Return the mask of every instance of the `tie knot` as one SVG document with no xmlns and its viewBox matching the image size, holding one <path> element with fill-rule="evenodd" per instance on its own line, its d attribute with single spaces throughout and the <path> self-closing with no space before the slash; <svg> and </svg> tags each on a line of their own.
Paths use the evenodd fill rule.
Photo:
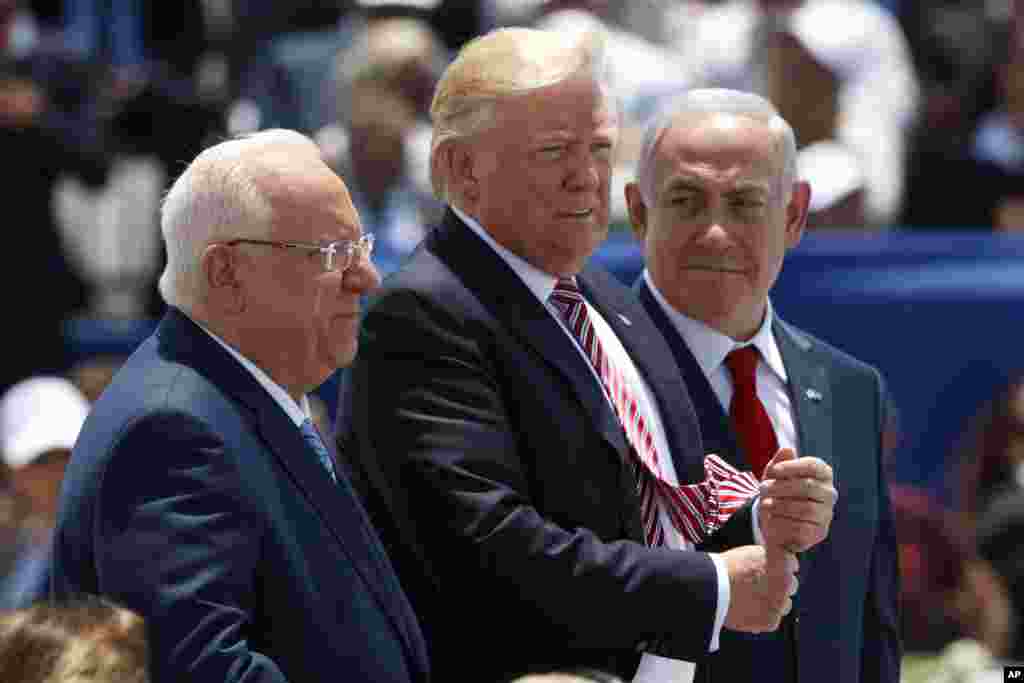
<svg viewBox="0 0 1024 683">
<path fill-rule="evenodd" d="M 557 308 L 565 314 L 570 313 L 574 307 L 582 303 L 583 299 L 582 293 L 573 278 L 567 277 L 560 277 L 557 281 L 553 290 L 550 296 L 550 301 L 555 304 Z"/>
<path fill-rule="evenodd" d="M 582 300 L 582 294 L 573 277 L 559 277 L 551 294 L 552 298 L 563 297 L 575 300 Z"/>
<path fill-rule="evenodd" d="M 732 375 L 734 383 L 739 385 L 750 386 L 755 385 L 756 369 L 759 359 L 759 353 L 754 344 L 732 350 L 725 358 L 725 363 Z"/>
</svg>

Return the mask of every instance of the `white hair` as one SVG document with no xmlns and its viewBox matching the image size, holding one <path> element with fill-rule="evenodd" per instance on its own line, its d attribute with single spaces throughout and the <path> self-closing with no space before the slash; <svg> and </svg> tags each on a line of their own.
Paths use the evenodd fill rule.
<svg viewBox="0 0 1024 683">
<path fill-rule="evenodd" d="M 514 27 L 497 29 L 471 40 L 460 51 L 445 71 L 437 85 L 430 110 L 433 127 L 431 146 L 431 182 L 436 196 L 443 201 L 450 201 L 447 172 L 439 161 L 439 151 L 446 143 L 484 130 L 496 122 L 496 105 L 504 98 L 523 94 L 563 82 L 582 73 L 592 77 L 596 83 L 608 87 L 609 99 L 618 104 L 610 90 L 610 79 L 603 34 L 590 31 L 574 38 L 557 32 L 527 28 Z"/>
<path fill-rule="evenodd" d="M 251 134 L 217 144 L 201 152 L 177 179 L 166 194 L 161 206 L 161 229 L 166 249 L 167 262 L 159 281 L 159 292 L 166 303 L 189 313 L 205 295 L 203 281 L 199 274 L 200 261 L 207 246 L 214 242 L 240 238 L 267 238 L 272 228 L 272 212 L 269 200 L 258 188 L 258 180 L 269 171 L 266 167 L 252 162 L 257 154 L 270 146 L 308 146 L 319 155 L 317 145 L 306 136 L 292 130 L 274 129 Z"/>
<path fill-rule="evenodd" d="M 681 119 L 717 114 L 734 114 L 765 123 L 775 138 L 776 150 L 782 154 L 783 167 L 779 180 L 780 196 L 784 202 L 788 201 L 796 178 L 796 144 L 794 131 L 769 100 L 752 93 L 726 89 L 694 89 L 672 99 L 653 117 L 643 133 L 637 165 L 636 178 L 641 195 L 648 205 L 653 205 L 655 197 L 654 178 L 654 166 L 656 149 L 665 132 Z"/>
</svg>

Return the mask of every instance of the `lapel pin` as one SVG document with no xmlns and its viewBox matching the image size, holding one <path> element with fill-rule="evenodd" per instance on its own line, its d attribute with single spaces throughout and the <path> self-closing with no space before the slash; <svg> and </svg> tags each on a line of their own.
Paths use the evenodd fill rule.
<svg viewBox="0 0 1024 683">
<path fill-rule="evenodd" d="M 628 326 L 631 326 L 631 321 L 624 315 L 620 313 L 617 315 L 624 325 Z"/>
<path fill-rule="evenodd" d="M 805 392 L 806 398 L 812 401 L 818 402 L 823 399 L 823 395 L 817 390 L 812 388 L 808 388 Z"/>
</svg>

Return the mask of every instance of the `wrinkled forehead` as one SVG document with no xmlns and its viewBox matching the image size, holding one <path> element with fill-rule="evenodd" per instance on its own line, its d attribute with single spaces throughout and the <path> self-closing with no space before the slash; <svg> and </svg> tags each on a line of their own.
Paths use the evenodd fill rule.
<svg viewBox="0 0 1024 683">
<path fill-rule="evenodd" d="M 360 220 L 344 181 L 317 156 L 293 159 L 261 177 L 257 181 L 268 200 L 272 216 L 270 229 L 272 238 L 291 241 L 322 242 L 356 238 L 362 233 Z"/>
<path fill-rule="evenodd" d="M 750 116 L 724 113 L 706 114 L 702 113 L 682 115 L 673 120 L 662 136 L 654 153 L 655 188 L 661 188 L 668 179 L 681 175 L 686 175 L 748 183 L 761 182 L 773 185 L 781 177 L 784 163 L 782 145 L 779 136 L 767 122 Z"/>
</svg>

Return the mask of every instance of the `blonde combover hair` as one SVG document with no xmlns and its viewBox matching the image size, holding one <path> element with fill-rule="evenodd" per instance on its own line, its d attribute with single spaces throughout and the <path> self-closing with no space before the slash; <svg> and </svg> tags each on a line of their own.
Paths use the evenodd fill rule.
<svg viewBox="0 0 1024 683">
<path fill-rule="evenodd" d="M 238 238 L 267 238 L 272 228 L 272 206 L 259 188 L 259 179 L 273 171 L 256 161 L 261 150 L 273 145 L 296 145 L 304 147 L 319 155 L 319 150 L 311 139 L 295 131 L 276 129 L 259 132 L 217 144 L 201 152 L 173 184 L 162 202 L 161 229 L 166 249 L 167 263 L 159 281 L 159 292 L 166 303 L 189 313 L 205 297 L 205 291 L 199 268 L 204 251 L 211 243 Z"/>
<path fill-rule="evenodd" d="M 447 170 L 441 160 L 441 149 L 451 141 L 473 135 L 494 123 L 496 106 L 504 98 L 522 94 L 559 83 L 580 74 L 587 74 L 600 84 L 608 84 L 604 38 L 602 34 L 591 32 L 572 38 L 556 32 L 525 28 L 501 28 L 474 39 L 463 47 L 441 77 L 434 95 L 430 112 L 433 128 L 431 147 L 431 181 L 435 195 L 441 200 L 450 201 Z"/>
</svg>

